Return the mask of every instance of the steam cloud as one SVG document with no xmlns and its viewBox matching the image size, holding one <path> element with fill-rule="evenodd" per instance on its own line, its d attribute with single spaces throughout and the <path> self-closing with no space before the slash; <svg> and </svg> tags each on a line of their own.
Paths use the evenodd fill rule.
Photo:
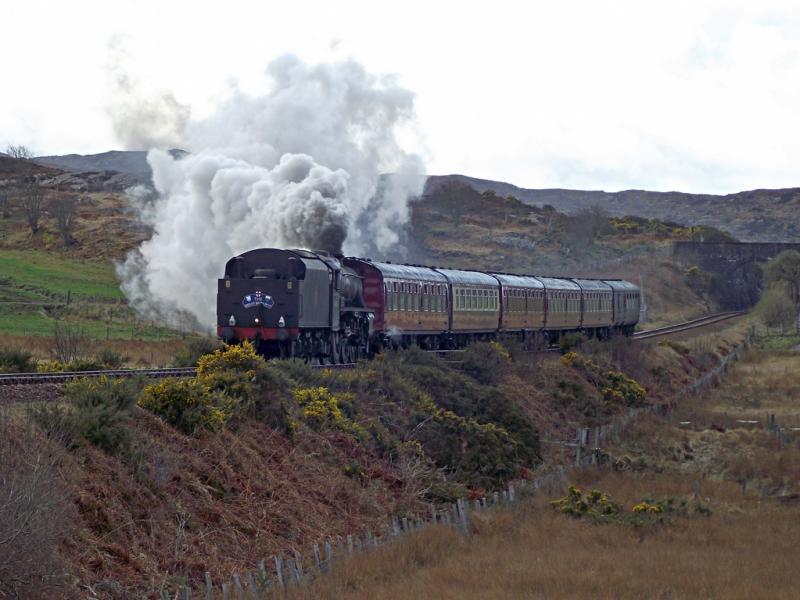
<svg viewBox="0 0 800 600">
<path fill-rule="evenodd" d="M 126 68 L 127 57 L 121 40 L 113 40 L 109 47 L 110 62 L 107 67 L 112 89 L 112 100 L 107 109 L 115 136 L 126 150 L 145 150 L 158 147 L 180 147 L 184 141 L 183 134 L 191 114 L 190 107 L 181 103 L 168 91 L 160 91 L 149 97 L 143 95 L 138 81 Z"/>
<path fill-rule="evenodd" d="M 396 138 L 397 127 L 413 118 L 413 95 L 390 78 L 371 75 L 355 61 L 309 66 L 293 56 L 284 56 L 271 63 L 266 71 L 272 85 L 269 94 L 255 98 L 235 89 L 228 100 L 211 116 L 201 121 L 186 121 L 183 136 L 192 152 L 181 158 L 157 148 L 148 153 L 157 198 L 143 201 L 142 215 L 154 228 L 153 236 L 118 266 L 124 291 L 135 308 L 145 316 L 175 323 L 183 315 L 191 315 L 199 327 L 207 329 L 214 323 L 216 283 L 228 258 L 253 248 L 269 246 L 311 248 L 353 254 L 388 250 L 398 243 L 398 230 L 408 221 L 408 197 L 421 193 L 425 170 L 420 157 L 404 152 Z"/>
</svg>

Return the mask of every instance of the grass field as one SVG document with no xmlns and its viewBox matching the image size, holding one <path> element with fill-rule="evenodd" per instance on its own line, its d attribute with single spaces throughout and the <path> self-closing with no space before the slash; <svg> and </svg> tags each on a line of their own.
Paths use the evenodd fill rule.
<svg viewBox="0 0 800 600">
<path fill-rule="evenodd" d="M 173 338 L 179 333 L 171 329 L 140 321 L 126 303 L 112 264 L 108 262 L 94 262 L 33 250 L 0 250 L 0 334 L 6 336 L 51 336 L 56 319 L 64 319 L 81 327 L 89 337 L 100 340 L 121 339 L 155 341 Z M 65 304 L 69 292 L 70 304 Z"/>
<path fill-rule="evenodd" d="M 121 290 L 112 264 L 108 262 L 94 262 L 63 258 L 55 254 L 29 250 L 0 250 L 0 280 L 4 288 L 21 289 L 44 293 L 52 298 L 60 296 L 64 299 L 69 291 L 76 298 L 90 298 L 98 300 L 122 300 L 124 296 Z"/>
</svg>

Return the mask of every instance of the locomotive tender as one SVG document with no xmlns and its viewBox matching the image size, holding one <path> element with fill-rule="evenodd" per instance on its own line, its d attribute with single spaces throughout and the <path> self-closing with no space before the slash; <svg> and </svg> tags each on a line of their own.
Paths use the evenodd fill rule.
<svg viewBox="0 0 800 600">
<path fill-rule="evenodd" d="M 379 262 L 364 258 L 336 257 L 321 251 L 264 248 L 252 250 L 228 260 L 223 278 L 218 280 L 217 309 L 217 334 L 226 344 L 251 340 L 263 355 L 317 359 L 321 362 L 352 362 L 385 346 L 418 344 L 427 349 L 453 349 L 472 342 L 511 335 L 524 342 L 555 343 L 565 332 L 580 332 L 605 339 L 615 333 L 631 334 L 639 318 L 640 294 L 638 286 L 623 280 L 573 279 L 449 269 Z"/>
</svg>

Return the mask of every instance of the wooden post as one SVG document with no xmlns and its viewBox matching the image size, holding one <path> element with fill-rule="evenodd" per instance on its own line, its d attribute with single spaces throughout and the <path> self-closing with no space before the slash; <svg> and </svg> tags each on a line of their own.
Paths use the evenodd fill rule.
<svg viewBox="0 0 800 600">
<path fill-rule="evenodd" d="M 301 555 L 298 550 L 294 549 L 294 557 L 295 565 L 298 575 L 301 580 L 304 576 L 304 573 L 302 565 L 302 559 Z"/>
<path fill-rule="evenodd" d="M 266 570 L 265 561 L 261 560 L 258 565 L 259 569 L 259 574 L 261 581 L 262 585 L 265 589 L 269 589 L 269 578 Z"/>
<path fill-rule="evenodd" d="M 223 596 L 223 600 L 229 600 L 230 596 L 229 588 L 229 584 L 225 582 L 221 584 Z"/>
<path fill-rule="evenodd" d="M 578 428 L 576 436 L 576 457 L 575 462 L 576 466 L 580 467 L 581 463 L 581 452 L 582 430 Z"/>
<path fill-rule="evenodd" d="M 213 585 L 211 576 L 210 572 L 206 571 L 204 575 L 205 578 L 206 590 L 205 594 L 206 600 L 213 600 Z"/>
<path fill-rule="evenodd" d="M 238 574 L 234 573 L 233 578 L 237 596 L 237 600 L 244 600 L 244 591 L 240 577 Z"/>
<path fill-rule="evenodd" d="M 350 534 L 348 534 L 346 540 L 347 541 L 348 555 L 352 558 L 354 551 L 354 545 L 353 536 Z"/>
<path fill-rule="evenodd" d="M 295 584 L 299 585 L 302 579 L 302 575 L 296 562 L 294 558 L 288 558 L 286 562 L 287 568 Z"/>
<path fill-rule="evenodd" d="M 274 556 L 274 560 L 275 564 L 276 574 L 278 585 L 281 590 L 286 590 L 286 584 L 284 580 L 283 571 L 283 562 L 282 557 L 278 556 Z"/>
<path fill-rule="evenodd" d="M 322 564 L 321 558 L 320 549 L 318 544 L 314 544 L 313 549 L 314 558 L 317 572 L 322 572 Z"/>
<path fill-rule="evenodd" d="M 332 566 L 333 562 L 334 553 L 333 552 L 333 547 L 330 540 L 326 540 L 325 544 L 326 560 L 326 570 L 330 570 Z"/>
<path fill-rule="evenodd" d="M 261 591 L 252 572 L 247 572 L 246 576 L 248 587 L 250 594 L 254 600 L 259 600 L 261 595 Z"/>
<path fill-rule="evenodd" d="M 361 540 L 360 536 L 356 535 L 354 540 L 356 552 L 361 554 L 364 550 L 364 545 Z"/>
</svg>

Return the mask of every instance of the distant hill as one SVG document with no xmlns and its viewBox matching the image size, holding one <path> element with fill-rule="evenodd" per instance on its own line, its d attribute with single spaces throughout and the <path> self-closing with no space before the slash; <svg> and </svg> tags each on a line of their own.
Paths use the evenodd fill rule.
<svg viewBox="0 0 800 600">
<path fill-rule="evenodd" d="M 527 204 L 541 207 L 549 204 L 563 213 L 571 214 L 596 206 L 612 216 L 631 215 L 674 222 L 684 225 L 706 225 L 726 231 L 742 241 L 791 242 L 800 241 L 800 188 L 764 189 L 722 195 L 630 190 L 615 192 L 556 189 L 525 189 L 503 182 L 480 179 L 458 174 L 429 177 L 425 187 L 428 192 L 449 181 L 457 181 L 471 186 L 480 192 L 491 190 L 502 196 L 512 195 Z"/>
<path fill-rule="evenodd" d="M 439 176 L 429 176 L 426 185 L 426 194 L 449 181 L 457 181 L 471 186 L 480 192 L 491 190 L 501 197 L 512 195 L 528 205 L 540 207 L 551 205 L 562 213 L 573 214 L 592 207 L 599 207 L 611 216 L 630 215 L 673 222 L 687 226 L 705 225 L 729 232 L 739 240 L 767 242 L 800 242 L 800 188 L 762 189 L 723 195 L 627 190 L 616 192 L 607 192 L 598 190 L 526 189 L 504 182 L 481 179 L 458 174 Z M 126 174 L 138 183 L 151 183 L 151 171 L 147 163 L 145 151 L 111 151 L 92 155 L 39 156 L 35 158 L 36 163 L 76 173 L 113 171 Z M 172 149 L 174 156 L 184 156 L 185 150 Z"/>
<path fill-rule="evenodd" d="M 103 153 L 88 155 L 71 154 L 67 155 L 40 156 L 33 159 L 40 165 L 55 167 L 68 171 L 77 172 L 94 172 L 113 171 L 130 175 L 143 183 L 149 183 L 151 179 L 151 170 L 146 160 L 147 151 L 109 151 Z M 169 152 L 177 157 L 187 153 L 181 149 L 173 149 Z"/>
</svg>

